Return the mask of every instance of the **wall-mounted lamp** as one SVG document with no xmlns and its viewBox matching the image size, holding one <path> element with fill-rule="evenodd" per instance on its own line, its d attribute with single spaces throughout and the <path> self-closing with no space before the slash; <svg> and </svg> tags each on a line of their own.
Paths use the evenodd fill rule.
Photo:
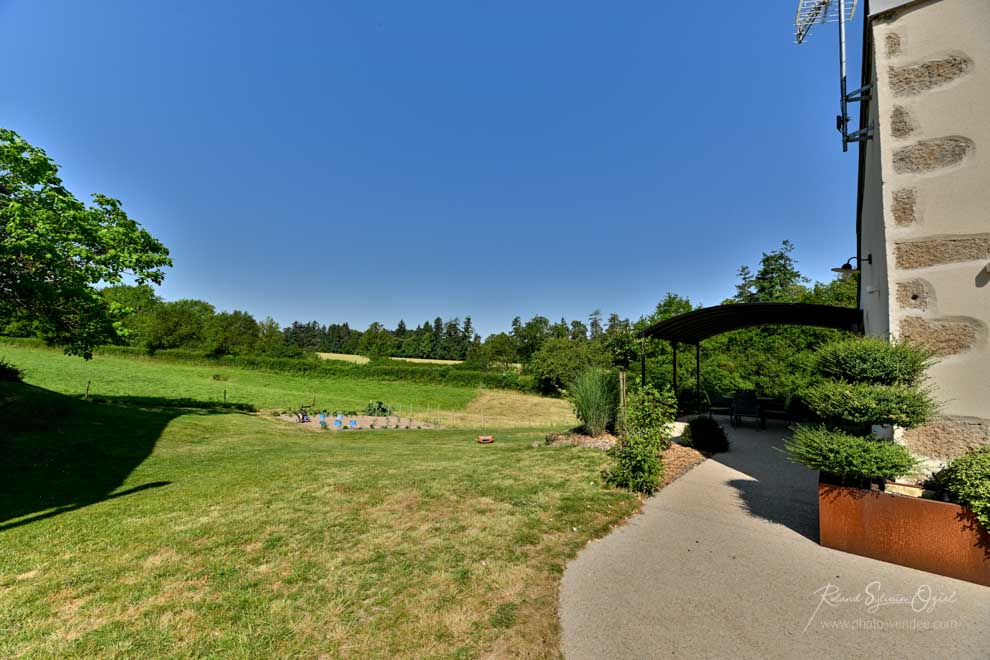
<svg viewBox="0 0 990 660">
<path fill-rule="evenodd" d="M 872 266 L 872 254 L 868 254 L 866 258 L 855 256 L 850 258 L 840 267 L 831 269 L 831 271 L 839 274 L 842 279 L 847 279 L 853 275 L 853 273 L 859 273 L 861 270 L 861 265 L 864 261 Z M 852 263 L 853 259 L 857 261 L 857 267 L 853 268 Z"/>
</svg>

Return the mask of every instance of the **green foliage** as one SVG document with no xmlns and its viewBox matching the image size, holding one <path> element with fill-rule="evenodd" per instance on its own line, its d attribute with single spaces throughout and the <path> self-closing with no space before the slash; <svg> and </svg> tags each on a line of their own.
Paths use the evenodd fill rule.
<svg viewBox="0 0 990 660">
<path fill-rule="evenodd" d="M 396 342 L 391 333 L 380 323 L 374 321 L 362 335 L 358 347 L 358 353 L 372 359 L 377 359 L 388 358 L 395 352 Z"/>
<path fill-rule="evenodd" d="M 126 314 L 120 322 L 120 342 L 125 341 L 132 345 L 147 345 L 150 316 L 153 309 L 163 303 L 149 284 L 135 286 L 121 285 L 103 288 L 100 293 L 106 301 L 112 305 L 117 305 Z"/>
<path fill-rule="evenodd" d="M 618 406 L 618 389 L 615 374 L 608 370 L 600 368 L 588 368 L 577 376 L 568 388 L 568 395 L 577 416 L 588 433 L 593 436 L 601 435 L 614 423 Z"/>
<path fill-rule="evenodd" d="M 729 442 L 726 432 L 716 420 L 707 416 L 698 416 L 689 420 L 681 438 L 681 444 L 703 451 L 711 453 L 729 452 Z"/>
<path fill-rule="evenodd" d="M 893 478 L 913 473 L 918 467 L 917 461 L 906 448 L 894 442 L 873 437 L 864 438 L 817 425 L 801 425 L 796 429 L 792 438 L 787 441 L 786 450 L 792 460 L 812 469 L 839 477 L 845 484 L 860 486 L 865 482 Z"/>
<path fill-rule="evenodd" d="M 919 388 L 900 385 L 876 385 L 868 383 L 849 383 L 838 381 L 823 381 L 806 389 L 802 395 L 812 412 L 819 418 L 831 424 L 851 428 L 878 425 L 895 425 L 905 428 L 915 428 L 931 420 L 938 410 L 936 403 L 928 391 Z"/>
<path fill-rule="evenodd" d="M 368 403 L 364 410 L 364 414 L 370 416 L 391 416 L 393 413 L 393 409 L 382 401 L 376 400 Z"/>
<path fill-rule="evenodd" d="M 603 472 L 603 478 L 611 485 L 646 494 L 654 493 L 658 488 L 664 471 L 661 451 L 670 445 L 672 424 L 676 414 L 676 402 L 670 389 L 660 391 L 647 385 L 636 392 L 629 398 L 625 431 L 617 444 L 609 453 L 615 459 L 613 465 Z"/>
<path fill-rule="evenodd" d="M 163 303 L 153 308 L 151 312 L 147 330 L 148 334 L 147 347 L 152 351 L 179 348 L 201 348 L 205 342 L 207 329 L 215 312 L 214 306 L 204 301 L 188 299 Z"/>
<path fill-rule="evenodd" d="M 657 490 L 663 475 L 664 467 L 659 451 L 659 447 L 646 436 L 637 434 L 624 436 L 616 446 L 609 450 L 610 456 L 614 458 L 614 463 L 602 473 L 604 481 L 613 486 L 645 494 L 651 494 Z"/>
<path fill-rule="evenodd" d="M 163 268 L 172 264 L 165 247 L 124 212 L 118 200 L 99 194 L 93 195 L 93 205 L 85 205 L 62 185 L 57 166 L 42 149 L 34 147 L 11 130 L 0 128 L 0 318 L 6 322 L 24 320 L 47 342 L 64 347 L 66 352 L 89 358 L 95 345 L 117 341 L 126 330 L 121 323 L 127 314 L 127 306 L 107 300 L 95 286 L 102 284 L 118 285 L 128 275 L 140 285 L 146 282 L 161 283 L 164 277 Z"/>
<path fill-rule="evenodd" d="M 795 248 L 790 241 L 785 240 L 779 249 L 763 254 L 758 271 L 754 276 L 746 265 L 741 267 L 738 273 L 740 280 L 735 298 L 736 302 L 767 302 L 790 301 L 804 293 L 801 283 L 807 281 L 796 268 L 796 261 L 789 255 Z"/>
<path fill-rule="evenodd" d="M 506 370 L 519 359 L 516 349 L 516 344 L 511 336 L 504 332 L 489 336 L 484 344 L 484 351 L 487 357 L 488 362 L 501 370 Z"/>
<path fill-rule="evenodd" d="M 590 367 L 603 364 L 602 357 L 593 344 L 586 342 L 574 342 L 564 338 L 554 338 L 544 341 L 527 366 L 527 372 L 534 377 L 537 390 L 544 394 L 555 394 L 561 391 L 567 384 L 572 383 L 579 373 Z"/>
<path fill-rule="evenodd" d="M 990 446 L 984 446 L 955 459 L 935 477 L 935 483 L 946 491 L 953 501 L 971 509 L 982 527 L 990 532 Z"/>
<path fill-rule="evenodd" d="M 612 324 L 603 336 L 604 348 L 612 365 L 624 370 L 629 368 L 630 364 L 639 358 L 639 345 L 627 322 L 619 324 Z"/>
<path fill-rule="evenodd" d="M 933 357 L 931 353 L 904 343 L 891 343 L 881 338 L 858 338 L 831 343 L 824 346 L 817 352 L 815 365 L 819 373 L 828 378 L 854 383 L 867 383 L 912 386 L 920 382 Z"/>
<path fill-rule="evenodd" d="M 624 431 L 626 435 L 640 435 L 645 436 L 658 447 L 660 451 L 666 450 L 671 444 L 673 424 L 677 414 L 677 401 L 669 387 L 658 389 L 648 384 L 637 389 L 628 396 Z"/>
<path fill-rule="evenodd" d="M 203 333 L 204 348 L 208 353 L 216 356 L 231 355 L 249 355 L 255 353 L 259 334 L 258 324 L 249 313 L 236 310 L 232 312 L 223 312 L 211 316 Z"/>
<path fill-rule="evenodd" d="M 19 369 L 2 357 L 0 357 L 0 382 L 18 382 L 22 380 L 23 375 L 20 369 Z"/>
</svg>

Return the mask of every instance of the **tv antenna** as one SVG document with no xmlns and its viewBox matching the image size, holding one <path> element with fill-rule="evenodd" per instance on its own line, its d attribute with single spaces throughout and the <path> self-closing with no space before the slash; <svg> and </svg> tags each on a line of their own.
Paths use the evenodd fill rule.
<svg viewBox="0 0 990 660">
<path fill-rule="evenodd" d="M 868 140 L 871 136 L 871 130 L 869 126 L 849 133 L 848 103 L 867 101 L 871 87 L 869 84 L 851 92 L 847 92 L 846 55 L 846 24 L 852 20 L 858 0 L 798 0 L 795 22 L 795 40 L 799 45 L 805 42 L 814 27 L 819 24 L 839 23 L 840 99 L 840 113 L 836 118 L 836 127 L 842 136 L 842 147 L 844 152 L 848 151 L 848 143 Z"/>
</svg>

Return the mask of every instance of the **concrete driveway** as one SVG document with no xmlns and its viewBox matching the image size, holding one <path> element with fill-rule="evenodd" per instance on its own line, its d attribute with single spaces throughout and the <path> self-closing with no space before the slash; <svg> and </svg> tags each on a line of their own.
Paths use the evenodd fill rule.
<svg viewBox="0 0 990 660">
<path fill-rule="evenodd" d="M 786 428 L 732 430 L 725 419 L 733 450 L 706 461 L 649 500 L 642 513 L 604 539 L 590 543 L 566 568 L 561 589 L 561 615 L 564 656 L 571 659 L 688 657 L 723 658 L 915 657 L 990 658 L 990 588 L 823 548 L 817 544 L 817 475 L 788 461 L 782 451 Z"/>
</svg>

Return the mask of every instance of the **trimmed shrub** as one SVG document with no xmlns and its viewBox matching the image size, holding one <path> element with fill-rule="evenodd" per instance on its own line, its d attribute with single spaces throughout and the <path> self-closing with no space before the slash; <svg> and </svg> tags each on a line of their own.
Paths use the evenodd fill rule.
<svg viewBox="0 0 990 660">
<path fill-rule="evenodd" d="M 618 393 L 616 375 L 607 369 L 591 368 L 580 373 L 570 385 L 568 395 L 577 416 L 587 433 L 593 436 L 601 435 L 615 421 L 618 404 Z"/>
<path fill-rule="evenodd" d="M 669 387 L 659 390 L 649 384 L 631 393 L 628 398 L 624 432 L 628 435 L 641 435 L 646 436 L 655 443 L 660 451 L 666 450 L 670 446 L 672 439 L 673 423 L 677 413 L 677 401 Z"/>
<path fill-rule="evenodd" d="M 836 381 L 824 381 L 806 389 L 802 396 L 814 414 L 823 421 L 852 428 L 858 426 L 867 427 L 872 424 L 883 424 L 896 425 L 905 428 L 913 428 L 923 425 L 934 417 L 939 409 L 928 391 L 904 385 L 878 385 L 867 383 L 851 383 Z"/>
<path fill-rule="evenodd" d="M 721 425 L 715 420 L 707 416 L 699 416 L 689 420 L 681 438 L 681 444 L 702 451 L 712 453 L 729 452 L 729 441 L 727 435 Z"/>
<path fill-rule="evenodd" d="M 0 382 L 20 382 L 23 376 L 23 372 L 4 358 L 0 358 Z"/>
<path fill-rule="evenodd" d="M 879 338 L 860 338 L 845 340 L 828 344 L 819 349 L 816 354 L 816 367 L 818 372 L 828 378 L 854 383 L 870 383 L 882 385 L 914 385 L 920 382 L 926 370 L 932 363 L 933 355 L 929 352 L 905 343 L 891 343 Z"/>
<path fill-rule="evenodd" d="M 951 500 L 971 509 L 982 527 L 990 532 L 990 445 L 972 451 L 952 461 L 949 466 L 936 475 L 934 480 L 949 496 Z"/>
<path fill-rule="evenodd" d="M 894 442 L 873 437 L 861 437 L 815 425 L 802 425 L 796 429 L 792 438 L 787 441 L 786 450 L 792 460 L 805 466 L 839 478 L 843 484 L 861 486 L 868 482 L 890 479 L 914 473 L 918 466 L 918 462 L 905 447 Z"/>
</svg>

